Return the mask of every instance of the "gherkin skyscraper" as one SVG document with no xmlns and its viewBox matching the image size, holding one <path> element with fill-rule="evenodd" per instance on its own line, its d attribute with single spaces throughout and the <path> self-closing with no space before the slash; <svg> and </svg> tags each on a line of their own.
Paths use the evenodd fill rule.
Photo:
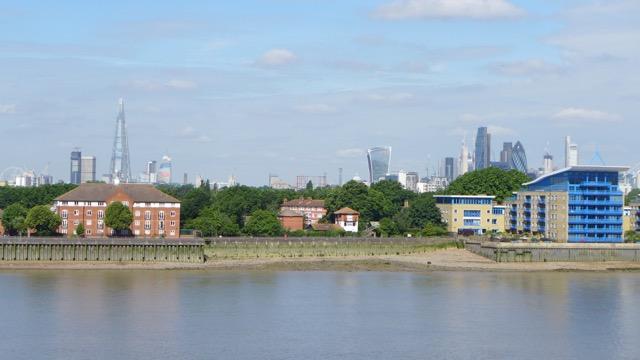
<svg viewBox="0 0 640 360">
<path fill-rule="evenodd" d="M 131 173 L 130 166 L 128 142 L 126 130 L 124 107 L 124 102 L 122 98 L 119 101 L 119 106 L 117 118 L 111 161 L 110 172 L 112 182 L 118 182 L 127 183 L 131 181 Z"/>
</svg>

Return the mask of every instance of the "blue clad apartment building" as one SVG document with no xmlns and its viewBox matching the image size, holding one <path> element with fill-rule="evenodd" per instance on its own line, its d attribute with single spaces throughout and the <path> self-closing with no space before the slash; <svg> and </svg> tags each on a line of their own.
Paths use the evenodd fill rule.
<svg viewBox="0 0 640 360">
<path fill-rule="evenodd" d="M 606 166 L 573 166 L 550 173 L 523 185 L 523 189 L 517 193 L 507 203 L 508 212 L 505 226 L 511 233 L 532 234 L 560 242 L 587 243 L 614 243 L 623 242 L 623 226 L 624 196 L 618 185 L 620 172 L 627 171 L 628 167 Z"/>
</svg>

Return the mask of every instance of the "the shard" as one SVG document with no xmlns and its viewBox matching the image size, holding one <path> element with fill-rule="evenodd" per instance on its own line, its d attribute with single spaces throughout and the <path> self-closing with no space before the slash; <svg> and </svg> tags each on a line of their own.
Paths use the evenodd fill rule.
<svg viewBox="0 0 640 360">
<path fill-rule="evenodd" d="M 131 174 L 128 141 L 126 130 L 124 107 L 123 99 L 120 99 L 117 119 L 111 160 L 110 173 L 112 182 L 116 182 L 127 183 L 131 181 Z"/>
</svg>

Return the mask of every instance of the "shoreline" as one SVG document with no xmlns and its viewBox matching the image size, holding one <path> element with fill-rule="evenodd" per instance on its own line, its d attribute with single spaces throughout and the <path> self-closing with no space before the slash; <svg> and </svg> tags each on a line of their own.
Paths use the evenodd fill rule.
<svg viewBox="0 0 640 360">
<path fill-rule="evenodd" d="M 463 249 L 452 249 L 433 251 L 417 255 L 360 256 L 340 257 L 267 258 L 251 259 L 231 259 L 211 260 L 206 263 L 149 263 L 87 262 L 0 262 L 0 270 L 167 270 L 246 271 L 382 271 L 407 272 L 456 271 L 524 272 L 575 271 L 604 272 L 611 271 L 640 271 L 640 262 L 611 261 L 607 262 L 530 262 L 498 263 Z"/>
</svg>

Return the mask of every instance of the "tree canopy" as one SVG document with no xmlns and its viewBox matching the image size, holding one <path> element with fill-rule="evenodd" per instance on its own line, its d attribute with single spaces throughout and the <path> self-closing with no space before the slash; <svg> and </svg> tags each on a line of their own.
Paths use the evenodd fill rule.
<svg viewBox="0 0 640 360">
<path fill-rule="evenodd" d="M 123 232 L 129 229 L 132 222 L 133 218 L 132 214 L 129 208 L 122 203 L 116 201 L 108 205 L 105 212 L 105 222 L 106 226 L 118 232 Z"/>
<path fill-rule="evenodd" d="M 65 184 L 56 184 L 52 185 L 46 185 L 35 187 L 18 187 L 6 186 L 0 187 L 0 208 L 5 209 L 12 204 L 19 203 L 27 208 L 31 208 L 37 205 L 51 205 L 55 198 L 75 188 L 77 185 Z"/>
<path fill-rule="evenodd" d="M 510 170 L 506 171 L 495 167 L 491 167 L 485 169 L 473 171 L 463 175 L 458 178 L 451 183 L 444 192 L 450 195 L 491 195 L 496 196 L 496 201 L 501 202 L 512 195 L 512 193 L 519 190 L 523 183 L 530 181 L 528 176 L 516 170 Z"/>
<path fill-rule="evenodd" d="M 198 217 L 188 222 L 186 227 L 200 231 L 200 235 L 205 237 L 218 236 L 231 236 L 238 235 L 240 231 L 237 223 L 233 222 L 231 218 L 212 207 L 208 207 L 201 211 Z"/>
<path fill-rule="evenodd" d="M 249 235 L 256 236 L 279 236 L 283 234 L 284 230 L 275 212 L 264 210 L 257 210 L 252 213 L 244 228 L 244 232 Z"/>
<path fill-rule="evenodd" d="M 35 234 L 39 236 L 46 236 L 55 235 L 62 221 L 59 215 L 56 214 L 50 210 L 49 206 L 45 205 L 38 205 L 29 210 L 25 223 L 28 228 L 35 230 Z"/>
<path fill-rule="evenodd" d="M 6 207 L 2 215 L 2 224 L 4 228 L 6 234 L 14 236 L 26 232 L 27 228 L 25 222 L 28 214 L 28 210 L 25 206 L 20 203 L 15 203 Z"/>
</svg>

